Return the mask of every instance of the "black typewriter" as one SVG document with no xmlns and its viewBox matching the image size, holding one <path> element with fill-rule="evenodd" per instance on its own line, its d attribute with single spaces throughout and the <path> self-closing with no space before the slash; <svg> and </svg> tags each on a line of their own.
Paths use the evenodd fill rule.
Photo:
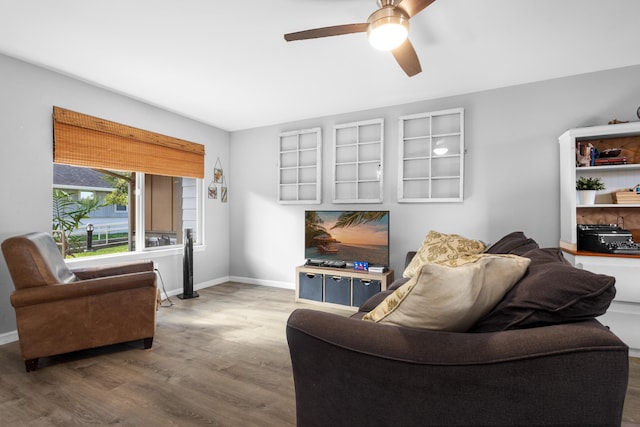
<svg viewBox="0 0 640 427">
<path fill-rule="evenodd" d="M 634 242 L 631 231 L 612 225 L 588 224 L 579 224 L 577 227 L 577 244 L 578 250 L 615 254 L 629 254 L 640 255 L 640 244 Z"/>
</svg>

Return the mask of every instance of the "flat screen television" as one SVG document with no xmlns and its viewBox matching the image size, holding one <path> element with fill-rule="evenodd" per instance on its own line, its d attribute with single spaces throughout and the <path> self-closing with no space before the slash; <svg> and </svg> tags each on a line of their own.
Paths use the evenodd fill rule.
<svg viewBox="0 0 640 427">
<path fill-rule="evenodd" d="M 352 263 L 356 261 L 366 262 L 370 265 L 389 266 L 389 211 L 350 211 L 328 210 L 306 210 L 305 215 L 305 258 L 312 260 L 341 261 L 348 263 Z"/>
</svg>

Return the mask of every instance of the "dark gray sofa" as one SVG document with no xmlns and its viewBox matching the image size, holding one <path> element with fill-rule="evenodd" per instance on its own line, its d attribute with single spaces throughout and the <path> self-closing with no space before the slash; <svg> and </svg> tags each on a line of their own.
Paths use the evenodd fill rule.
<svg viewBox="0 0 640 427">
<path fill-rule="evenodd" d="M 298 309 L 291 314 L 286 329 L 293 369 L 298 426 L 518 426 L 522 425 L 591 426 L 620 426 L 628 378 L 628 347 L 594 317 L 607 308 L 615 292 L 614 279 L 573 268 L 558 258 L 558 249 L 540 249 L 520 232 L 507 236 L 488 250 L 494 253 L 513 253 L 531 257 L 532 262 L 527 273 L 492 311 L 467 333 L 456 333 L 399 327 L 360 320 L 365 310 L 349 317 L 308 309 Z M 563 288 L 560 281 L 581 281 L 581 289 L 570 289 L 579 296 L 567 296 L 567 290 L 554 294 L 556 288 Z M 544 293 L 541 304 L 532 310 L 529 298 L 537 292 Z M 383 292 L 362 305 L 368 311 L 384 298 Z M 550 307 L 545 299 L 549 293 L 552 299 L 570 298 L 571 304 L 559 300 L 560 306 Z"/>
</svg>

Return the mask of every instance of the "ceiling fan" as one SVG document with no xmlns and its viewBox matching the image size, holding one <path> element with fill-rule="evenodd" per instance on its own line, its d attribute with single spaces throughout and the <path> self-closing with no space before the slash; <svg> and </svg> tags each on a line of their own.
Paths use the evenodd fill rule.
<svg viewBox="0 0 640 427">
<path fill-rule="evenodd" d="M 349 34 L 354 33 L 367 32 L 371 44 L 378 49 L 391 51 L 397 62 L 409 77 L 416 75 L 422 71 L 418 57 L 414 48 L 408 38 L 409 20 L 436 0 L 377 0 L 379 8 L 369 16 L 366 22 L 325 27 L 290 33 L 284 35 L 285 41 L 293 41 Z"/>
</svg>

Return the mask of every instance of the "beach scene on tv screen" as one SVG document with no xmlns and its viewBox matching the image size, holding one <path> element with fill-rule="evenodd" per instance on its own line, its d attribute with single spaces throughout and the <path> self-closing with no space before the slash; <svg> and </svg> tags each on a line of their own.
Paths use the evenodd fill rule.
<svg viewBox="0 0 640 427">
<path fill-rule="evenodd" d="M 336 260 L 348 262 L 361 261 L 367 262 L 371 265 L 387 265 L 389 257 L 389 211 L 305 211 L 305 258 L 317 260 Z"/>
</svg>

